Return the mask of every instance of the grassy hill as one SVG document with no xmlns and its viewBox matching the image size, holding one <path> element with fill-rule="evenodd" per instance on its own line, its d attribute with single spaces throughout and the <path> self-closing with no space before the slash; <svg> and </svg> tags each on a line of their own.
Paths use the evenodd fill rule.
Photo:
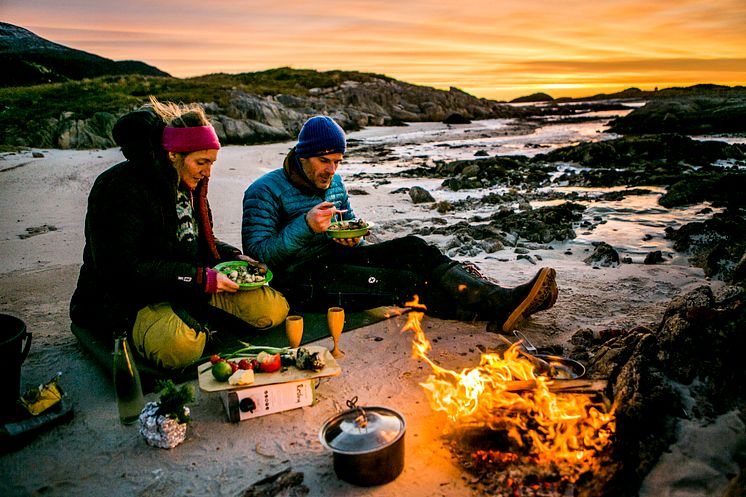
<svg viewBox="0 0 746 497">
<path fill-rule="evenodd" d="M 285 68 L 231 75 L 221 73 L 182 79 L 171 77 L 132 75 L 110 76 L 47 84 L 0 88 L 0 129 L 5 136 L 0 136 L 0 143 L 12 143 L 11 136 L 27 135 L 27 127 L 52 119 L 58 119 L 62 113 L 73 113 L 77 119 L 88 119 L 98 112 L 120 113 L 125 110 L 134 109 L 145 103 L 150 94 L 164 101 L 185 102 L 213 102 L 221 106 L 228 104 L 230 92 L 235 89 L 258 95 L 271 95 L 284 94 L 307 97 L 311 88 L 328 88 L 337 86 L 345 81 L 367 82 L 376 79 L 392 80 L 386 76 L 350 71 L 320 71 Z"/>
</svg>

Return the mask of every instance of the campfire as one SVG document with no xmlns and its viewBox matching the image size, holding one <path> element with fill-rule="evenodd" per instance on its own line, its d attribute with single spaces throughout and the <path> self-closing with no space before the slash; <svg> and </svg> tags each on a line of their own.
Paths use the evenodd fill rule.
<svg viewBox="0 0 746 497">
<path fill-rule="evenodd" d="M 423 312 L 411 311 L 402 331 L 413 331 L 413 356 L 428 363 L 433 372 L 422 384 L 433 410 L 445 413 L 452 424 L 449 428 L 456 452 L 469 452 L 468 457 L 461 457 L 466 467 L 474 472 L 500 472 L 502 486 L 509 487 L 523 485 L 536 491 L 550 487 L 563 492 L 565 486 L 598 469 L 604 454 L 610 448 L 615 430 L 614 410 L 609 401 L 597 393 L 568 393 L 561 385 L 568 380 L 552 379 L 537 373 L 535 363 L 520 349 L 518 341 L 502 353 L 483 353 L 478 366 L 457 372 L 437 365 L 427 356 L 432 347 L 421 326 Z M 409 306 L 422 309 L 416 298 Z M 510 491 L 507 495 L 523 495 Z"/>
</svg>

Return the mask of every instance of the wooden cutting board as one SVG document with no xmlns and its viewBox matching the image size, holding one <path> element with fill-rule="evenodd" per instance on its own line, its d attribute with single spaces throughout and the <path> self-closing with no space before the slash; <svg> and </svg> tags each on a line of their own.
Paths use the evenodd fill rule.
<svg viewBox="0 0 746 497">
<path fill-rule="evenodd" d="M 209 361 L 198 366 L 198 379 L 200 389 L 205 392 L 216 392 L 226 390 L 234 390 L 264 385 L 290 382 L 322 377 L 335 376 L 341 373 L 341 368 L 329 350 L 324 347 L 307 345 L 303 347 L 312 352 L 318 352 L 324 359 L 325 367 L 319 371 L 301 370 L 293 366 L 289 366 L 273 373 L 265 373 L 259 372 L 255 373 L 255 382 L 248 385 L 231 385 L 227 382 L 218 382 L 214 377 L 210 368 L 211 364 Z M 246 357 L 235 357 L 230 360 L 237 362 Z M 294 352 L 295 348 L 290 350 Z"/>
</svg>

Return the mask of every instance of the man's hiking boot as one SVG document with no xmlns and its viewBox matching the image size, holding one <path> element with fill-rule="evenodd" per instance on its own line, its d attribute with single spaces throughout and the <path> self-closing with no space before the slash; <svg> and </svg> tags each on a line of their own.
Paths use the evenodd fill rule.
<svg viewBox="0 0 746 497">
<path fill-rule="evenodd" d="M 435 268 L 434 275 L 440 286 L 454 298 L 458 318 L 465 321 L 474 320 L 486 320 L 491 322 L 487 329 L 497 329 L 506 332 L 514 328 L 517 323 L 535 313 L 551 308 L 557 299 L 558 291 L 555 280 L 556 272 L 553 268 L 542 268 L 531 281 L 513 288 L 505 288 L 483 276 L 477 267 L 470 263 L 451 262 Z"/>
<path fill-rule="evenodd" d="M 558 294 L 558 289 L 556 285 L 556 271 L 552 268 L 542 268 L 537 274 L 532 281 L 527 284 L 520 287 L 522 293 L 530 285 L 528 292 L 523 300 L 511 313 L 501 326 L 503 332 L 509 332 L 521 321 L 533 314 L 551 308 L 556 301 Z"/>
</svg>

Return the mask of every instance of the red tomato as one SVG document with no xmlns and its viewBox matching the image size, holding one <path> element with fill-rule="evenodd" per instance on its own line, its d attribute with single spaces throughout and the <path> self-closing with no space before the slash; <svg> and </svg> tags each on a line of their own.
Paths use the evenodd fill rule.
<svg viewBox="0 0 746 497">
<path fill-rule="evenodd" d="M 237 362 L 233 361 L 228 361 L 234 373 L 239 370 L 239 365 Z"/>
<path fill-rule="evenodd" d="M 281 358 L 279 352 L 278 354 L 270 355 L 268 354 L 259 364 L 261 371 L 269 373 L 277 371 L 281 369 Z"/>
<path fill-rule="evenodd" d="M 220 362 L 224 360 L 217 354 L 212 354 L 210 358 L 210 363 L 214 365 L 215 364 L 218 362 Z"/>
<path fill-rule="evenodd" d="M 253 369 L 252 366 L 251 362 L 247 359 L 241 359 L 238 363 L 239 369 L 245 370 L 249 370 Z"/>
</svg>

